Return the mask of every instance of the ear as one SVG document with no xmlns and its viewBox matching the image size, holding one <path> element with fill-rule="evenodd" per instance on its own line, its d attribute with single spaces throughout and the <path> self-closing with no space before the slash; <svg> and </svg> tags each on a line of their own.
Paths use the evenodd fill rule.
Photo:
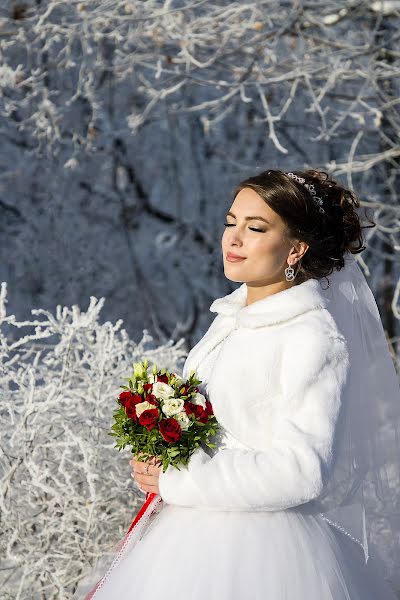
<svg viewBox="0 0 400 600">
<path fill-rule="evenodd" d="M 303 241 L 299 241 L 292 247 L 288 256 L 296 259 L 296 262 L 302 258 L 307 251 L 309 247 L 307 243 Z"/>
</svg>

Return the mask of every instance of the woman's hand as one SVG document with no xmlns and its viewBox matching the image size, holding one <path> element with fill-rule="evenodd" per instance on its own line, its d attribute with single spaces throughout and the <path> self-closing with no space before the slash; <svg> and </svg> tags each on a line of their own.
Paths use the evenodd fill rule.
<svg viewBox="0 0 400 600">
<path fill-rule="evenodd" d="M 159 480 L 159 475 L 162 469 L 162 465 L 161 461 L 156 459 L 156 457 L 152 457 L 149 461 L 139 461 L 132 458 L 129 462 L 133 469 L 131 474 L 141 491 L 159 494 L 158 482 Z M 145 453 L 139 453 L 139 457 Z"/>
</svg>

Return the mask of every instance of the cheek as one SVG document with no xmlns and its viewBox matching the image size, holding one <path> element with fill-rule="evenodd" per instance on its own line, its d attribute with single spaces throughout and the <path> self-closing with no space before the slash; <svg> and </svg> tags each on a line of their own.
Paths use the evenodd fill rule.
<svg viewBox="0 0 400 600">
<path fill-rule="evenodd" d="M 273 236 L 265 235 L 266 236 L 261 236 L 257 239 L 253 239 L 251 245 L 251 257 L 259 263 L 272 269 L 280 267 L 286 255 L 286 249 L 281 239 L 277 236 Z"/>
<path fill-rule="evenodd" d="M 259 254 L 272 257 L 274 255 L 280 252 L 282 244 L 277 238 L 277 237 L 267 233 L 252 236 L 249 240 L 249 246 L 252 253 Z"/>
<path fill-rule="evenodd" d="M 225 228 L 223 232 L 221 241 L 223 246 L 228 244 L 228 239 L 229 233 L 228 228 Z"/>
</svg>

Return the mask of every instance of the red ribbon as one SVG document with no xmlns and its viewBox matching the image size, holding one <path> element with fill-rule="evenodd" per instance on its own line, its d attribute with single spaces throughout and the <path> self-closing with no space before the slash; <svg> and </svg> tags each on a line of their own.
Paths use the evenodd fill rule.
<svg viewBox="0 0 400 600">
<path fill-rule="evenodd" d="M 132 522 L 127 532 L 124 537 L 130 533 L 142 516 L 153 499 L 157 494 L 148 492 L 146 492 L 146 499 L 145 501 Z M 91 600 L 95 593 L 99 584 L 103 578 L 103 576 L 96 584 L 92 590 L 85 596 L 84 600 Z"/>
<path fill-rule="evenodd" d="M 136 516 L 132 522 L 129 528 L 127 533 L 128 533 L 132 530 L 147 508 L 150 503 L 157 494 L 148 492 L 146 492 L 146 499 Z"/>
</svg>

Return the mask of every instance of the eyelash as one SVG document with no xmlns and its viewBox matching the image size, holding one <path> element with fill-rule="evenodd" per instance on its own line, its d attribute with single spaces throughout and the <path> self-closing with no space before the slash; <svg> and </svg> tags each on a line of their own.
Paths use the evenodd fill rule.
<svg viewBox="0 0 400 600">
<path fill-rule="evenodd" d="M 252 230 L 253 231 L 260 232 L 264 232 L 267 230 L 255 228 L 250 227 L 248 228 Z M 224 226 L 227 227 L 234 226 L 234 224 L 232 224 L 224 223 Z"/>
</svg>

